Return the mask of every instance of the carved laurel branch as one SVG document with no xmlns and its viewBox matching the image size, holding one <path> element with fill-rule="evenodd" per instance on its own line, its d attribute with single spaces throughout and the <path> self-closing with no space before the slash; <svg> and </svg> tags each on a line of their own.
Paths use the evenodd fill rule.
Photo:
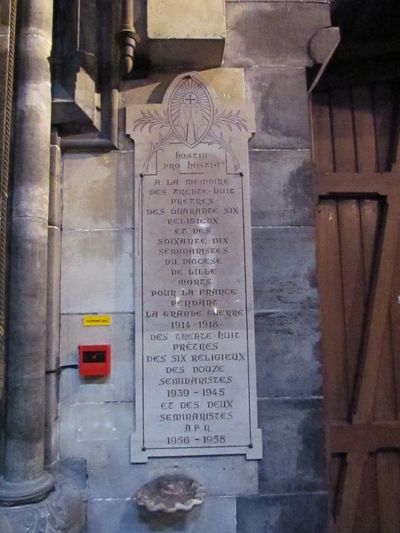
<svg viewBox="0 0 400 533">
<path fill-rule="evenodd" d="M 159 135 L 159 140 L 155 143 L 151 142 L 150 147 L 149 154 L 144 164 L 144 169 L 147 173 L 149 166 L 150 162 L 154 154 L 159 151 L 162 151 L 164 146 L 177 139 L 174 133 L 170 130 L 166 135 L 162 136 L 162 134 Z"/>
<path fill-rule="evenodd" d="M 229 111 L 223 110 L 220 112 L 216 109 L 216 113 L 211 124 L 210 129 L 203 142 L 210 145 L 217 145 L 231 155 L 234 163 L 235 170 L 238 170 L 240 165 L 232 149 L 230 138 L 228 142 L 221 131 L 219 135 L 212 129 L 214 126 L 221 130 L 225 127 L 232 132 L 235 126 L 240 131 L 248 131 L 246 120 L 241 115 L 241 111 Z M 144 165 L 144 169 L 147 173 L 150 162 L 154 154 L 162 150 L 165 145 L 173 141 L 179 140 L 172 130 L 172 126 L 165 110 L 162 115 L 157 111 L 141 111 L 141 117 L 134 122 L 133 128 L 142 132 L 146 127 L 151 134 L 154 127 L 165 128 L 171 128 L 164 136 L 160 133 L 158 142 L 151 143 L 149 153 Z"/>
<path fill-rule="evenodd" d="M 220 149 L 224 149 L 226 153 L 230 154 L 234 164 L 234 170 L 236 171 L 240 168 L 240 164 L 233 151 L 232 146 L 232 139 L 226 140 L 222 132 L 218 135 L 211 129 L 204 140 L 204 142 L 210 145 L 218 145 Z"/>
<path fill-rule="evenodd" d="M 235 112 L 233 110 L 229 111 L 223 110 L 220 112 L 216 109 L 216 113 L 212 121 L 211 127 L 216 126 L 220 128 L 223 127 L 227 127 L 232 132 L 234 127 L 238 128 L 241 131 L 248 131 L 246 120 L 241 115 L 241 111 L 239 110 Z M 139 129 L 141 133 L 146 128 L 148 128 L 150 133 L 154 127 L 159 126 L 160 128 L 167 127 L 171 127 L 169 117 L 165 111 L 161 114 L 157 111 L 143 111 L 142 109 L 141 114 L 142 116 L 134 122 L 133 129 L 135 130 Z"/>
<path fill-rule="evenodd" d="M 228 150 L 229 143 L 226 141 L 224 137 L 222 132 L 218 135 L 214 130 L 210 129 L 210 130 L 205 138 L 203 142 L 210 145 L 217 145 L 222 149 Z"/>
<path fill-rule="evenodd" d="M 241 112 L 239 109 L 237 112 L 224 110 L 219 113 L 217 109 L 214 117 L 212 125 L 215 125 L 219 127 L 223 126 L 228 127 L 230 131 L 233 131 L 233 126 L 237 127 L 240 131 L 245 130 L 243 131 L 248 131 L 247 124 L 246 120 L 241 116 Z"/>
<path fill-rule="evenodd" d="M 158 111 L 141 111 L 141 117 L 135 121 L 133 126 L 134 130 L 140 129 L 141 133 L 147 126 L 150 133 L 154 127 L 158 126 L 161 128 L 166 127 L 170 127 L 170 123 L 167 115 L 165 110 L 161 116 Z"/>
</svg>

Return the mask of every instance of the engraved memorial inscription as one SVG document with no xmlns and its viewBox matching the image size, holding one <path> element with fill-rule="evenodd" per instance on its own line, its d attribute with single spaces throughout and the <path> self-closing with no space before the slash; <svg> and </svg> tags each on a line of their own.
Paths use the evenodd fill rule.
<svg viewBox="0 0 400 533">
<path fill-rule="evenodd" d="M 254 130 L 254 114 L 252 106 L 235 108 L 220 104 L 196 72 L 178 77 L 169 89 L 162 105 L 133 106 L 127 110 L 129 132 L 135 141 L 136 167 L 136 430 L 132 438 L 132 462 L 146 462 L 148 457 L 229 454 L 245 454 L 248 459 L 261 458 L 261 436 L 257 427 L 250 220 L 249 207 L 248 140 Z"/>
</svg>

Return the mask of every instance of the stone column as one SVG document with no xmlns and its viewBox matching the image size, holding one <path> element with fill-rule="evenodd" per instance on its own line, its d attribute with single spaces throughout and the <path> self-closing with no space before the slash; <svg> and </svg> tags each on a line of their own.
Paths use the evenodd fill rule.
<svg viewBox="0 0 400 533">
<path fill-rule="evenodd" d="M 44 470 L 44 430 L 45 396 L 47 269 L 49 189 L 51 115 L 51 80 L 49 59 L 51 54 L 53 6 L 52 0 L 21 0 L 19 4 L 19 31 L 17 37 L 17 94 L 15 124 L 13 197 L 11 219 L 11 240 L 9 294 L 9 342 L 7 368 L 7 411 L 6 415 L 4 476 L 0 485 L 0 504 L 13 505 L 38 501 L 46 497 L 54 485 L 52 476 Z"/>
</svg>

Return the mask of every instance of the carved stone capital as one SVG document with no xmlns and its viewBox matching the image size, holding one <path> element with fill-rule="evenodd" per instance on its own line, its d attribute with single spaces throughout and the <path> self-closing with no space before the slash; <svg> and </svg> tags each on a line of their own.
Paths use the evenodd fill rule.
<svg viewBox="0 0 400 533">
<path fill-rule="evenodd" d="M 55 489 L 46 499 L 39 503 L 12 507 L 0 507 L 0 532 L 5 533 L 82 533 L 86 520 L 86 505 L 80 491 L 67 482 L 61 482 L 56 483 Z"/>
</svg>

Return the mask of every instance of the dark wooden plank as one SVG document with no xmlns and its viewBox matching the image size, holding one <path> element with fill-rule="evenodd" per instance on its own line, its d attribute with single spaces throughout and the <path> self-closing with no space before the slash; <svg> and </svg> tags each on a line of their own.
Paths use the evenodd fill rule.
<svg viewBox="0 0 400 533">
<path fill-rule="evenodd" d="M 380 360 L 382 349 L 390 299 L 395 261 L 397 253 L 397 247 L 400 231 L 400 196 L 392 196 L 387 199 L 388 208 L 383 237 L 382 249 L 377 266 L 377 276 L 370 303 L 369 318 L 365 338 L 365 352 L 364 364 L 360 377 L 360 387 L 353 419 L 354 423 L 364 423 L 371 419 Z"/>
<path fill-rule="evenodd" d="M 394 91 L 395 92 L 394 97 L 394 109 L 396 109 L 397 116 L 395 118 L 395 123 L 393 129 L 393 140 L 392 138 L 393 148 L 392 165 L 389 170 L 393 172 L 400 172 L 400 133 L 399 114 L 400 96 L 397 89 L 399 85 L 396 83 Z"/>
<path fill-rule="evenodd" d="M 342 491 L 342 483 L 344 480 L 344 476 L 346 465 L 346 453 L 340 454 L 330 454 L 328 459 L 329 461 L 329 488 L 330 510 L 331 517 L 335 517 L 338 513 L 340 506 L 340 498 Z"/>
<path fill-rule="evenodd" d="M 354 528 L 359 501 L 361 484 L 364 470 L 364 466 L 368 459 L 368 454 L 361 452 L 352 452 L 347 454 L 347 462 L 345 479 L 341 499 L 339 514 L 337 518 L 335 532 L 338 533 L 354 533 Z"/>
<path fill-rule="evenodd" d="M 395 384 L 396 414 L 396 419 L 400 420 L 400 271 L 399 267 L 400 263 L 400 240 L 397 245 L 396 264 L 393 274 L 392 290 L 390 295 L 389 318 L 390 340 L 390 348 L 393 359 L 393 368 Z"/>
<path fill-rule="evenodd" d="M 362 234 L 362 241 L 364 260 L 364 273 L 366 296 L 367 298 L 369 295 L 372 276 L 373 260 L 375 252 L 377 241 L 377 237 L 379 214 L 380 204 L 378 200 L 360 200 L 360 210 Z"/>
<path fill-rule="evenodd" d="M 400 371 L 397 354 L 393 351 L 392 344 L 392 337 L 390 311 L 390 304 L 389 307 L 389 313 L 385 329 L 384 339 L 378 377 L 378 382 L 376 390 L 376 400 L 374 408 L 374 420 L 396 420 L 397 412 L 398 399 L 397 395 L 399 391 L 396 384 Z M 397 272 L 395 268 L 394 274 Z"/>
<path fill-rule="evenodd" d="M 375 402 L 373 412 L 373 417 L 375 421 L 390 420 L 395 420 L 396 416 L 396 391 L 395 382 L 394 363 L 391 345 L 391 336 L 389 320 L 389 316 L 388 314 L 384 335 L 384 339 L 382 345 L 382 351 L 380 355 L 380 360 L 375 398 Z"/>
<path fill-rule="evenodd" d="M 318 272 L 318 279 L 321 301 L 322 327 L 322 351 L 324 359 L 324 383 L 326 391 L 328 418 L 332 420 L 347 420 L 349 397 L 346 378 L 347 372 L 345 361 L 345 327 L 343 315 L 343 300 L 341 279 L 340 250 L 337 208 L 337 202 L 333 200 L 327 200 L 320 203 L 317 209 L 317 246 L 319 267 Z"/>
<path fill-rule="evenodd" d="M 364 315 L 365 299 L 364 262 L 362 244 L 361 221 L 358 200 L 338 200 L 338 205 L 341 263 L 341 272 L 343 292 L 345 327 L 346 361 L 348 388 L 352 397 L 355 384 L 355 379 L 362 336 L 362 331 Z"/>
<path fill-rule="evenodd" d="M 356 142 L 357 160 L 357 168 L 358 172 L 373 172 L 377 171 L 377 159 L 373 107 L 372 96 L 370 87 L 356 87 L 352 88 L 354 113 L 354 122 Z"/>
<path fill-rule="evenodd" d="M 330 113 L 330 97 L 328 92 L 321 93 L 314 93 L 312 100 L 312 144 L 314 161 L 319 172 L 320 171 L 324 171 L 333 172 L 334 166 L 332 136 Z"/>
<path fill-rule="evenodd" d="M 382 174 L 370 173 L 365 173 L 361 174 L 355 173 L 321 173 L 316 178 L 316 193 L 320 196 L 327 196 L 335 194 L 352 194 L 357 195 L 359 194 L 372 196 L 376 194 L 384 196 L 394 194 L 398 194 L 400 189 L 400 174 L 396 173 L 386 173 Z"/>
<path fill-rule="evenodd" d="M 331 453 L 369 452 L 374 452 L 379 449 L 400 448 L 400 421 L 382 421 L 364 424 L 336 423 L 330 423 L 329 440 L 330 449 Z"/>
<path fill-rule="evenodd" d="M 374 419 L 383 420 L 393 420 L 396 416 L 396 386 L 395 371 L 389 324 L 389 320 L 387 325 L 383 347 L 383 353 L 380 366 L 376 398 L 376 403 L 374 411 Z M 367 287 L 366 296 L 368 296 L 371 276 L 373 255 L 375 255 L 376 240 L 379 214 L 379 201 L 362 200 L 360 203 L 364 255 L 365 275 L 367 282 Z"/>
<path fill-rule="evenodd" d="M 394 270 L 392 289 L 390 297 L 389 317 L 390 339 L 390 347 L 393 360 L 395 387 L 396 411 L 396 419 L 400 420 L 400 270 L 398 266 L 400 263 L 400 240 L 397 245 L 396 266 Z"/>
<path fill-rule="evenodd" d="M 391 169 L 393 155 L 391 152 L 391 148 L 393 129 L 393 119 L 394 115 L 393 98 L 393 93 L 390 84 L 380 84 L 374 88 L 375 127 L 377 148 L 378 152 L 378 172 L 385 172 Z"/>
<path fill-rule="evenodd" d="M 364 467 L 360 492 L 353 529 L 351 533 L 379 533 L 378 501 L 377 478 L 377 473 L 376 458 L 375 454 L 369 454 L 364 466 Z"/>
<path fill-rule="evenodd" d="M 399 452 L 389 451 L 379 451 L 377 454 L 377 474 L 379 510 L 379 531 L 386 533 L 399 533 L 400 529 L 400 499 L 399 495 L 400 485 L 400 467 Z"/>
<path fill-rule="evenodd" d="M 397 291 L 392 293 L 392 302 L 389 311 L 390 348 L 393 360 L 395 396 L 396 412 L 395 419 L 400 421 L 400 356 L 399 358 L 400 350 L 400 318 L 398 298 L 400 293 Z"/>
<path fill-rule="evenodd" d="M 351 93 L 349 89 L 340 89 L 332 91 L 331 97 L 332 116 L 333 128 L 333 138 L 334 148 L 335 168 L 335 172 L 356 172 L 356 159 L 352 109 L 351 100 Z"/>
<path fill-rule="evenodd" d="M 391 171 L 396 172 L 400 172 L 400 133 L 397 129 L 397 141 L 395 141 L 395 146 Z"/>
</svg>

